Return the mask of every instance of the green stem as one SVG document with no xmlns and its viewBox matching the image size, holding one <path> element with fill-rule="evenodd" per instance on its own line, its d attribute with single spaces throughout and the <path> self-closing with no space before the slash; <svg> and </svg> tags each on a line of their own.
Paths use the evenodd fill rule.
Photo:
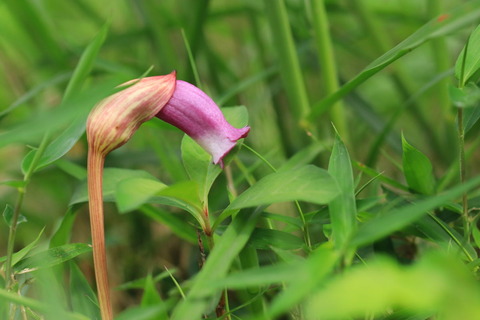
<svg viewBox="0 0 480 320">
<path fill-rule="evenodd" d="M 35 171 L 38 164 L 47 146 L 49 139 L 50 134 L 46 133 L 43 138 L 37 150 L 27 171 L 24 176 L 24 185 L 18 189 L 18 194 L 10 227 L 7 245 L 7 252 L 5 268 L 6 272 L 5 276 L 6 280 L 6 289 L 10 289 L 13 284 L 12 263 L 13 254 L 18 220 L 22 208 L 27 186 L 30 182 L 31 177 Z"/>
<path fill-rule="evenodd" d="M 332 43 L 329 30 L 329 23 L 327 14 L 325 8 L 324 0 L 311 0 L 310 3 L 311 7 L 315 41 L 319 58 L 319 63 L 324 84 L 324 95 L 327 96 L 334 93 L 339 89 L 339 85 L 336 65 Z M 341 136 L 343 141 L 349 141 L 348 136 L 349 136 L 344 107 L 341 102 L 336 102 L 330 110 L 330 115 L 333 123 Z"/>
<path fill-rule="evenodd" d="M 458 107 L 457 112 L 457 120 L 459 143 L 459 154 L 460 180 L 463 185 L 466 180 L 466 169 L 465 144 L 464 137 L 465 139 L 465 134 L 463 122 L 463 109 Z M 467 194 L 465 191 L 462 196 L 462 213 L 464 229 L 464 236 L 466 243 L 470 237 L 471 230 L 470 229 L 470 224 L 468 212 L 468 201 Z"/>
<path fill-rule="evenodd" d="M 272 1 L 266 0 L 264 2 L 266 15 L 267 15 L 274 44 L 275 50 L 278 56 L 278 60 L 280 68 L 280 72 L 289 102 L 291 111 L 298 124 L 310 113 L 310 106 L 306 89 L 302 75 L 300 65 L 296 51 L 296 47 L 293 38 L 286 8 L 283 0 Z"/>
<path fill-rule="evenodd" d="M 88 158 L 88 186 L 89 202 L 90 220 L 92 239 L 94 266 L 98 295 L 102 320 L 113 320 L 113 313 L 109 293 L 109 287 L 105 244 L 104 225 L 103 198 L 102 186 L 103 184 L 103 169 L 105 156 L 89 147 Z"/>
</svg>

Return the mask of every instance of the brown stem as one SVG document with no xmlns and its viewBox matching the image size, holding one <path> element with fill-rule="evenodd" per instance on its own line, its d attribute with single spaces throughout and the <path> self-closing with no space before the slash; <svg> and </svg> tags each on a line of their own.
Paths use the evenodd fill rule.
<svg viewBox="0 0 480 320">
<path fill-rule="evenodd" d="M 88 154 L 88 185 L 89 199 L 90 221 L 92 238 L 94 265 L 97 288 L 101 314 L 103 320 L 113 320 L 113 315 L 109 292 L 109 288 L 105 245 L 104 226 L 103 201 L 102 187 L 103 181 L 103 176 L 104 156 L 90 148 Z"/>
</svg>

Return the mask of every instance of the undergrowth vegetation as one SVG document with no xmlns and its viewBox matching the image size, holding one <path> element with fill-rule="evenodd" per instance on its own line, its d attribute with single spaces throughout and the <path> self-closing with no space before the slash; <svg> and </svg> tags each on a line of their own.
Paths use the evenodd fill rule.
<svg viewBox="0 0 480 320">
<path fill-rule="evenodd" d="M 235 128 L 250 126 L 250 134 L 226 157 L 224 168 L 213 164 L 210 155 L 179 130 L 157 119 L 144 123 L 128 143 L 106 156 L 103 192 L 108 269 L 115 319 L 450 319 L 480 319 L 479 248 L 478 209 L 480 205 L 479 145 L 480 91 L 480 1 L 442 0 L 288 0 L 102 1 L 8 0 L 0 2 L 0 201 L 4 217 L 0 229 L 0 319 L 100 319 L 92 257 L 88 207 L 86 118 L 96 103 L 118 90 L 117 86 L 129 80 L 177 71 L 177 78 L 191 82 L 209 94 Z"/>
</svg>

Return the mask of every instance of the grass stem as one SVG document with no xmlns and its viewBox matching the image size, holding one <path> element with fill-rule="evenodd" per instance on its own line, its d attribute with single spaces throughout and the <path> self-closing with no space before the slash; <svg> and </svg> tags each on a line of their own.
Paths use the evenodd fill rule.
<svg viewBox="0 0 480 320">
<path fill-rule="evenodd" d="M 332 43 L 329 30 L 329 23 L 327 13 L 326 13 L 324 0 L 311 0 L 310 2 L 314 31 L 315 43 L 316 43 L 322 77 L 324 84 L 324 95 L 327 96 L 336 92 L 339 88 L 339 84 L 336 65 Z M 342 103 L 339 101 L 334 104 L 330 110 L 330 115 L 333 123 L 344 141 L 349 141 L 348 136 L 348 129 L 344 107 Z"/>
<path fill-rule="evenodd" d="M 296 50 L 296 46 L 293 38 L 286 8 L 283 0 L 272 1 L 264 0 L 265 11 L 268 18 L 274 46 L 277 56 L 284 88 L 289 102 L 289 110 L 292 114 L 298 125 L 294 129 L 298 127 L 310 112 L 310 105 L 299 61 Z M 291 134 L 294 136 L 293 140 L 298 145 L 302 141 L 298 131 Z"/>
</svg>

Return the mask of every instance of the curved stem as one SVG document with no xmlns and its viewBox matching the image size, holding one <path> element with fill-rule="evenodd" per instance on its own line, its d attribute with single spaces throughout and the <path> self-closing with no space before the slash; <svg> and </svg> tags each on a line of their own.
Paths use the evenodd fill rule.
<svg viewBox="0 0 480 320">
<path fill-rule="evenodd" d="M 104 226 L 103 201 L 103 196 L 102 192 L 104 157 L 103 155 L 90 148 L 88 154 L 88 183 L 89 201 L 90 221 L 92 238 L 94 265 L 97 288 L 102 320 L 113 320 L 113 315 L 109 293 L 109 288 L 105 245 Z"/>
</svg>

